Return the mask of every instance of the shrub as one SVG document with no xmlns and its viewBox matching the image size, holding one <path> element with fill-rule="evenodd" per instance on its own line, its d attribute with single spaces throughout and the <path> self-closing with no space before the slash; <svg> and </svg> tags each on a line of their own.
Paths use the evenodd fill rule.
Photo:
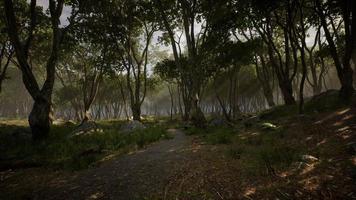
<svg viewBox="0 0 356 200">
<path fill-rule="evenodd" d="M 0 144 L 1 148 L 0 159 L 10 162 L 21 159 L 27 159 L 45 166 L 61 169 L 72 170 L 78 170 L 86 168 L 109 154 L 117 152 L 125 152 L 130 149 L 141 148 L 148 144 L 163 139 L 171 138 L 163 127 L 149 127 L 143 130 L 139 130 L 131 133 L 120 133 L 118 124 L 122 122 L 107 122 L 103 123 L 99 122 L 99 126 L 104 128 L 104 133 L 99 132 L 89 135 L 85 135 L 73 137 L 68 137 L 75 127 L 73 126 L 53 126 L 49 138 L 43 141 L 38 142 L 34 142 L 29 139 L 25 140 L 14 139 L 12 135 L 13 127 L 8 127 L 5 125 L 1 125 Z M 19 127 L 24 129 L 27 127 Z"/>
</svg>

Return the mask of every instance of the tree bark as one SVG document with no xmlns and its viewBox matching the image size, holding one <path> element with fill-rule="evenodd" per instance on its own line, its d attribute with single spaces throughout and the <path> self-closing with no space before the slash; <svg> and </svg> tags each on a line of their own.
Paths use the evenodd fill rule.
<svg viewBox="0 0 356 200">
<path fill-rule="evenodd" d="M 29 123 L 32 133 L 33 139 L 42 139 L 48 136 L 51 122 L 51 97 L 52 95 L 55 77 L 55 67 L 57 63 L 60 44 L 60 42 L 63 37 L 63 31 L 59 28 L 60 18 L 62 12 L 64 1 L 60 0 L 57 1 L 53 0 L 49 0 L 49 7 L 51 19 L 52 36 L 51 53 L 46 64 L 46 78 L 42 88 L 40 88 L 32 69 L 28 61 L 28 54 L 31 42 L 33 38 L 34 31 L 36 24 L 36 0 L 31 0 L 30 7 L 30 15 L 29 32 L 25 42 L 20 41 L 20 33 L 19 33 L 12 0 L 5 0 L 4 6 L 5 10 L 8 34 L 11 42 L 14 47 L 18 63 L 21 70 L 24 84 L 27 90 L 33 99 L 34 101 L 34 105 L 29 117 Z"/>
<path fill-rule="evenodd" d="M 173 113 L 174 101 L 173 90 L 173 86 L 172 88 L 169 84 L 167 87 L 170 95 L 170 102 L 171 100 L 170 104 L 171 102 L 170 109 L 170 120 L 173 120 Z"/>
<path fill-rule="evenodd" d="M 33 107 L 28 119 L 32 134 L 33 139 L 37 140 L 45 138 L 48 136 L 50 130 L 51 120 L 50 114 L 51 110 L 51 103 L 50 99 L 47 99 L 41 96 L 39 96 L 34 102 Z"/>
<path fill-rule="evenodd" d="M 139 105 L 135 104 L 131 106 L 133 118 L 133 120 L 141 121 L 141 106 Z"/>
<path fill-rule="evenodd" d="M 274 107 L 275 105 L 273 94 L 273 91 L 271 87 L 270 80 L 271 79 L 270 75 L 269 70 L 267 67 L 266 62 L 263 55 L 261 55 L 259 56 L 261 61 L 261 69 L 260 69 L 258 60 L 257 59 L 257 54 L 256 56 L 255 65 L 257 78 L 262 86 L 264 96 L 269 106 L 270 107 Z"/>
</svg>

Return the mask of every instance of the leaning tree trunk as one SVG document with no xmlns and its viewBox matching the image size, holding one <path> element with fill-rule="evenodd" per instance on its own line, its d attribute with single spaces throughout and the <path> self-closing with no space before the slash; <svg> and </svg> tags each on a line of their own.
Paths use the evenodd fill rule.
<svg viewBox="0 0 356 200">
<path fill-rule="evenodd" d="M 48 136 L 52 119 L 51 116 L 51 102 L 50 98 L 42 97 L 44 96 L 40 96 L 35 99 L 32 110 L 30 114 L 28 119 L 32 134 L 32 138 L 36 140 L 45 138 Z"/>
</svg>

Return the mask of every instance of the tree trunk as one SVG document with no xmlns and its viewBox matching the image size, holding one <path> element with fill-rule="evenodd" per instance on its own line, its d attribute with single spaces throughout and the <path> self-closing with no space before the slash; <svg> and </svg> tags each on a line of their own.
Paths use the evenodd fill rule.
<svg viewBox="0 0 356 200">
<path fill-rule="evenodd" d="M 342 71 L 342 75 L 341 84 L 342 86 L 340 90 L 340 97 L 345 100 L 350 100 L 354 92 L 353 81 L 353 70 L 352 70 L 350 65 L 348 66 L 344 66 L 343 70 Z"/>
<path fill-rule="evenodd" d="M 305 32 L 303 32 L 304 36 L 302 43 L 303 42 L 302 46 L 300 50 L 301 55 L 302 67 L 302 78 L 300 83 L 299 98 L 299 114 L 304 114 L 304 84 L 306 79 L 307 73 L 307 66 L 305 56 L 305 51 L 306 45 L 305 41 L 306 37 L 305 36 Z"/>
<path fill-rule="evenodd" d="M 49 9 L 52 33 L 52 39 L 51 52 L 46 64 L 46 78 L 41 90 L 32 69 L 32 68 L 28 62 L 31 39 L 33 39 L 33 34 L 37 24 L 35 11 L 36 9 L 36 0 L 31 0 L 30 18 L 29 27 L 29 32 L 27 38 L 27 43 L 24 47 L 21 43 L 20 38 L 20 32 L 19 34 L 14 8 L 13 1 L 7 0 L 4 3 L 7 25 L 7 29 L 10 40 L 14 48 L 16 57 L 21 70 L 24 84 L 29 93 L 34 100 L 34 105 L 29 117 L 29 123 L 32 133 L 33 139 L 42 139 L 49 135 L 51 120 L 51 95 L 52 95 L 55 78 L 55 69 L 58 59 L 58 54 L 61 40 L 65 34 L 59 27 L 61 14 L 63 9 L 64 1 L 49 1 Z"/>
<path fill-rule="evenodd" d="M 131 108 L 133 117 L 133 121 L 134 120 L 140 121 L 141 119 L 141 106 L 139 105 L 135 105 L 137 104 L 131 106 Z"/>
<path fill-rule="evenodd" d="M 288 81 L 283 81 L 285 82 L 280 81 L 279 84 L 280 82 L 280 87 L 283 98 L 286 105 L 294 105 L 296 103 L 295 99 L 293 95 L 293 89 L 292 84 Z"/>
<path fill-rule="evenodd" d="M 83 114 L 83 118 L 81 124 L 82 124 L 89 121 L 90 119 L 91 121 L 92 116 L 91 118 L 91 114 L 89 110 L 90 109 L 85 109 L 84 113 Z"/>
<path fill-rule="evenodd" d="M 182 95 L 181 97 L 181 92 L 180 87 L 178 82 L 177 86 L 178 98 L 178 106 L 180 114 L 182 118 L 183 119 L 184 119 L 184 115 L 181 101 Z"/>
<path fill-rule="evenodd" d="M 267 102 L 270 108 L 271 107 L 275 106 L 275 104 L 273 96 L 273 91 L 270 84 L 270 76 L 269 69 L 268 69 L 263 55 L 259 55 L 259 56 L 261 60 L 261 71 L 259 68 L 259 64 L 257 60 L 255 61 L 256 73 L 257 77 L 261 84 L 262 85 L 263 93 Z"/>
<path fill-rule="evenodd" d="M 32 134 L 32 139 L 37 140 L 42 139 L 47 137 L 49 133 L 51 121 L 52 120 L 50 115 L 51 111 L 51 104 L 49 99 L 41 96 L 35 99 L 33 107 L 28 119 Z"/>
<path fill-rule="evenodd" d="M 270 87 L 269 88 L 269 83 L 267 87 L 267 85 L 265 86 L 263 86 L 263 91 L 265 98 L 266 99 L 269 106 L 270 107 L 274 107 L 275 105 L 275 103 L 273 97 L 273 93 Z"/>
<path fill-rule="evenodd" d="M 191 120 L 196 127 L 201 128 L 205 128 L 207 123 L 206 119 L 203 112 L 202 111 L 199 105 L 199 99 L 197 96 L 196 98 L 193 102 L 192 108 L 193 108 L 191 112 Z"/>
<path fill-rule="evenodd" d="M 168 87 L 168 92 L 169 90 L 171 104 L 170 107 L 170 119 L 172 122 L 173 118 L 173 113 L 174 101 L 173 97 L 174 99 L 173 94 L 173 89 L 171 89 L 170 85 L 166 86 Z"/>
<path fill-rule="evenodd" d="M 328 23 L 322 7 L 322 1 L 316 0 L 317 12 L 319 16 L 321 24 L 323 27 L 326 39 L 328 43 L 330 54 L 333 59 L 341 85 L 341 87 L 339 95 L 341 99 L 345 100 L 349 100 L 352 96 L 354 91 L 353 84 L 353 71 L 350 64 L 350 60 L 352 55 L 352 49 L 353 51 L 352 44 L 353 36 L 346 35 L 346 42 L 345 46 L 346 46 L 345 55 L 350 54 L 350 56 L 344 56 L 343 62 L 341 62 L 339 52 L 335 43 L 333 37 L 328 28 Z M 351 49 L 350 46 L 348 46 L 351 45 Z"/>
</svg>

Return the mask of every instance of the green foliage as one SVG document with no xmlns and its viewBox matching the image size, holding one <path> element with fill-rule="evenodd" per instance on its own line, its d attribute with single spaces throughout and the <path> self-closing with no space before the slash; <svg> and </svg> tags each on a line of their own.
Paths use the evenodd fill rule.
<svg viewBox="0 0 356 200">
<path fill-rule="evenodd" d="M 288 168 L 293 163 L 299 160 L 300 157 L 306 150 L 303 145 L 294 145 L 293 140 L 294 136 L 289 134 L 287 129 L 281 128 L 273 131 L 269 130 L 269 131 L 257 129 L 250 134 L 242 136 L 238 135 L 234 137 L 232 145 L 227 149 L 226 154 L 232 158 L 241 160 L 240 164 L 248 175 L 254 175 L 258 176 L 263 175 L 271 175 L 271 169 L 277 171 Z"/>
<path fill-rule="evenodd" d="M 15 138 L 11 134 L 16 130 L 24 130 L 25 127 L 10 126 L 2 125 L 1 128 L 0 140 L 1 148 L 0 158 L 5 161 L 10 161 L 22 160 L 34 162 L 48 167 L 69 170 L 77 170 L 84 169 L 94 164 L 98 161 L 109 155 L 122 153 L 139 148 L 143 148 L 144 146 L 161 139 L 170 139 L 170 137 L 164 128 L 158 126 L 136 131 L 131 133 L 120 133 L 118 128 L 122 122 L 99 122 L 99 126 L 104 129 L 104 133 L 95 133 L 90 135 L 86 135 L 73 137 L 69 137 L 72 131 L 76 127 L 72 126 L 52 126 L 50 137 L 46 140 L 34 144 L 30 139 L 23 139 Z"/>
<path fill-rule="evenodd" d="M 209 144 L 228 144 L 232 142 L 233 132 L 233 131 L 226 128 L 215 128 L 217 129 L 210 130 L 206 136 L 205 137 L 205 141 Z"/>
<path fill-rule="evenodd" d="M 201 136 L 204 140 L 206 142 L 209 144 L 215 145 L 216 144 L 228 144 L 232 142 L 232 139 L 234 135 L 234 131 L 228 128 L 222 127 L 210 127 L 206 129 L 203 129 L 195 127 L 190 127 L 184 131 L 186 135 L 194 135 Z"/>
<path fill-rule="evenodd" d="M 295 161 L 299 159 L 299 157 L 296 149 L 290 147 L 282 144 L 283 145 L 273 146 L 267 146 L 263 147 L 257 151 L 257 155 L 259 156 L 259 162 L 261 162 L 260 165 L 266 164 L 270 164 L 271 166 L 275 166 L 279 167 L 288 166 L 294 162 L 292 161 Z"/>
<path fill-rule="evenodd" d="M 191 126 L 193 127 L 190 127 L 184 130 L 184 133 L 187 135 L 201 135 L 206 134 L 206 130 L 199 128 L 195 127 Z"/>
<path fill-rule="evenodd" d="M 330 90 L 319 95 L 311 98 L 305 103 L 304 108 L 306 114 L 311 114 L 323 112 L 330 111 L 350 105 L 351 102 L 346 102 L 339 98 L 339 91 L 335 90 Z M 260 114 L 260 118 L 264 120 L 269 120 L 280 119 L 288 117 L 292 117 L 298 114 L 298 106 L 296 105 L 280 105 L 282 106 L 277 106 L 268 110 L 264 111 Z"/>
<path fill-rule="evenodd" d="M 167 59 L 166 59 L 162 61 L 158 63 L 157 63 L 154 69 L 155 74 L 156 74 L 164 80 L 167 81 L 171 82 L 172 81 L 179 78 L 179 70 L 176 65 L 175 62 L 175 61 Z M 183 58 L 182 57 L 180 62 L 184 63 L 183 62 L 183 61 L 185 62 L 187 61 Z"/>
<path fill-rule="evenodd" d="M 350 102 L 346 102 L 339 98 L 339 91 L 335 90 L 330 90 L 328 91 L 323 93 L 310 99 L 305 105 L 305 111 L 308 113 L 316 113 L 329 111 L 334 110 L 341 108 L 350 104 Z M 355 99 L 355 95 L 354 98 L 352 99 Z"/>
</svg>

